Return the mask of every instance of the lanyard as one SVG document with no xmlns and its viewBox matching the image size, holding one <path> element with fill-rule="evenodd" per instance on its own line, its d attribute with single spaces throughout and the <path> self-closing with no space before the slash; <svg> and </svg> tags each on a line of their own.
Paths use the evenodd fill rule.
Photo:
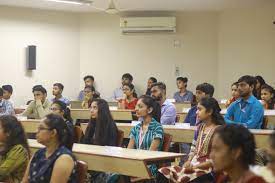
<svg viewBox="0 0 275 183">
<path fill-rule="evenodd" d="M 205 136 L 203 140 L 202 138 L 204 133 L 205 127 L 205 125 L 204 125 L 201 131 L 201 133 L 199 137 L 198 146 L 197 154 L 199 154 L 200 153 L 202 148 L 203 148 L 204 145 L 206 140 L 207 140 L 207 138 L 212 132 L 215 128 L 216 127 L 211 128 Z"/>
<path fill-rule="evenodd" d="M 142 125 L 139 132 L 139 140 L 138 145 L 139 143 L 138 149 L 141 149 L 141 146 L 143 142 L 145 136 L 148 130 L 144 132 L 143 133 L 142 127 Z"/>
</svg>

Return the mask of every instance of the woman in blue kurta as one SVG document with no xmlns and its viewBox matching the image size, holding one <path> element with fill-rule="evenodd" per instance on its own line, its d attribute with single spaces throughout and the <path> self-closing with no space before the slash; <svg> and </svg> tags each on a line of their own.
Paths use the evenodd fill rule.
<svg viewBox="0 0 275 183">
<path fill-rule="evenodd" d="M 159 123 L 161 114 L 161 110 L 160 106 L 152 97 L 148 96 L 141 96 L 138 101 L 136 107 L 136 113 L 138 118 L 143 120 L 141 122 L 134 127 L 132 129 L 130 133 L 130 140 L 128 146 L 128 148 L 137 149 L 150 150 L 154 151 L 158 151 L 162 149 L 163 141 L 163 137 L 164 133 L 162 125 Z M 152 174 L 152 175 L 156 175 L 157 169 L 156 165 L 150 165 L 149 168 Z"/>
<path fill-rule="evenodd" d="M 47 183 L 51 182 L 66 183 L 76 183 L 76 160 L 71 151 L 72 146 L 72 142 L 71 137 L 69 133 L 68 127 L 62 117 L 58 115 L 54 114 L 50 114 L 40 123 L 36 137 L 38 142 L 42 144 L 46 147 L 39 150 L 34 154 L 30 163 L 25 173 L 22 183 Z"/>
</svg>

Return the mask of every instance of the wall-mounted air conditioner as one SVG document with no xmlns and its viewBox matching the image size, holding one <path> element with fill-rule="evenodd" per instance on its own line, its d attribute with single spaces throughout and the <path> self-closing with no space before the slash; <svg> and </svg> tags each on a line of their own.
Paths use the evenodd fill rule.
<svg viewBox="0 0 275 183">
<path fill-rule="evenodd" d="M 176 17 L 128 17 L 124 18 L 120 18 L 120 24 L 121 32 L 124 33 L 149 33 L 160 32 L 175 33 L 176 31 Z"/>
</svg>

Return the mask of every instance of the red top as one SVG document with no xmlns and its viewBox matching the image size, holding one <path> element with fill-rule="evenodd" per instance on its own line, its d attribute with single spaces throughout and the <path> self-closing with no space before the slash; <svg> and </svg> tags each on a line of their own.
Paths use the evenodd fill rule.
<svg viewBox="0 0 275 183">
<path fill-rule="evenodd" d="M 129 100 L 124 100 L 121 102 L 124 102 L 125 108 L 126 109 L 134 110 L 138 100 L 137 98 L 133 98 L 135 99 L 130 102 L 127 101 Z"/>
</svg>

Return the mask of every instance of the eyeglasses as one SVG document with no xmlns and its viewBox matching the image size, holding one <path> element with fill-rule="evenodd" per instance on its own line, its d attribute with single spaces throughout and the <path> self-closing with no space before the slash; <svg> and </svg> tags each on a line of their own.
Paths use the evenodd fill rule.
<svg viewBox="0 0 275 183">
<path fill-rule="evenodd" d="M 49 128 L 43 127 L 38 127 L 37 130 L 39 132 L 43 130 L 46 130 L 51 131 L 53 129 Z"/>
<path fill-rule="evenodd" d="M 52 107 L 51 107 L 50 110 L 52 111 L 56 111 L 60 109 Z"/>
</svg>

